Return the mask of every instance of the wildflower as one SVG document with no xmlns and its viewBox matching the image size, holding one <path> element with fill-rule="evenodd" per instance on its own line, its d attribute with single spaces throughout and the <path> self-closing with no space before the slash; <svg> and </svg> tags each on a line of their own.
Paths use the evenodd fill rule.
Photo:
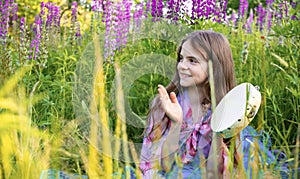
<svg viewBox="0 0 300 179">
<path fill-rule="evenodd" d="M 1 2 L 0 7 L 1 15 L 0 32 L 0 39 L 3 40 L 3 44 L 7 43 L 6 42 L 7 35 L 8 31 L 9 23 L 9 18 L 10 14 L 9 9 L 9 2 L 6 0 L 4 6 L 1 1 L 0 4 Z"/>
<path fill-rule="evenodd" d="M 259 4 L 256 10 L 257 10 L 257 17 L 258 15 L 257 23 L 258 23 L 257 25 L 259 26 L 259 30 L 261 31 L 263 30 L 263 26 L 265 19 L 266 14 L 266 10 L 262 7 L 262 4 Z"/>
<path fill-rule="evenodd" d="M 24 40 L 25 35 L 26 31 L 25 26 L 25 19 L 23 16 L 20 20 L 20 33 L 21 31 L 20 36 L 20 41 L 21 45 Z"/>
<path fill-rule="evenodd" d="M 149 10 L 150 12 L 151 1 L 149 0 L 147 0 L 146 7 L 146 9 L 144 13 L 144 18 L 147 18 L 148 16 Z"/>
<path fill-rule="evenodd" d="M 165 16 L 169 19 L 172 19 L 174 11 L 174 2 L 175 4 L 174 0 L 169 0 L 167 3 L 167 7 L 168 11 L 167 12 L 167 16 Z"/>
<path fill-rule="evenodd" d="M 151 14 L 153 18 L 153 21 L 155 21 L 159 20 L 159 17 L 163 17 L 163 4 L 162 0 L 152 0 L 152 5 Z"/>
<path fill-rule="evenodd" d="M 18 14 L 17 16 L 18 9 L 18 5 L 19 4 L 16 3 L 12 4 L 11 10 L 12 16 L 12 17 L 11 21 L 14 22 L 12 21 L 17 21 L 18 19 Z"/>
<path fill-rule="evenodd" d="M 267 16 L 267 29 L 270 30 L 272 24 L 272 20 L 273 14 L 271 9 L 269 8 L 268 7 Z"/>
<path fill-rule="evenodd" d="M 75 1 L 73 2 L 72 3 L 72 20 L 71 20 L 74 24 L 77 20 L 77 11 L 78 5 L 76 1 Z"/>
<path fill-rule="evenodd" d="M 250 33 L 252 32 L 252 28 L 251 28 L 253 21 L 254 13 L 253 15 L 253 11 L 251 8 L 249 16 L 246 22 L 245 27 L 247 32 Z"/>
<path fill-rule="evenodd" d="M 103 0 L 93 0 L 92 3 L 91 7 L 92 5 L 92 11 L 97 12 L 103 12 Z"/>
<path fill-rule="evenodd" d="M 236 26 L 237 18 L 237 14 L 233 11 L 229 20 L 232 22 L 232 26 L 235 27 Z"/>
<path fill-rule="evenodd" d="M 40 13 L 41 15 L 45 15 L 45 4 L 42 0 L 40 7 L 41 11 Z"/>
<path fill-rule="evenodd" d="M 36 59 L 39 54 L 39 48 L 41 37 L 42 28 L 42 24 L 41 17 L 38 15 L 35 16 L 34 26 L 33 30 L 35 35 L 31 43 L 30 48 L 31 48 L 29 52 L 34 54 L 32 56 L 31 54 L 29 58 L 34 58 L 35 61 Z"/>
<path fill-rule="evenodd" d="M 133 17 L 134 28 L 133 26 L 134 31 L 139 31 L 139 30 L 141 23 L 141 19 L 144 17 L 142 16 L 144 12 L 143 11 L 144 4 L 142 3 L 138 4 L 136 4 L 134 10 L 135 8 L 134 12 Z"/>
<path fill-rule="evenodd" d="M 60 26 L 60 7 L 58 6 L 54 6 L 54 9 L 53 12 L 54 10 L 53 14 L 54 24 L 58 29 Z"/>
<path fill-rule="evenodd" d="M 239 19 L 243 19 L 245 15 L 246 13 L 247 15 L 248 7 L 248 1 L 246 0 L 240 0 L 240 2 L 238 14 Z"/>
<path fill-rule="evenodd" d="M 110 57 L 111 52 L 111 48 L 110 47 L 113 40 L 110 39 L 111 37 L 112 18 L 113 10 L 113 6 L 111 1 L 107 1 L 107 5 L 106 3 L 104 14 L 103 14 L 106 26 L 105 36 L 104 45 L 104 58 L 107 59 L 109 55 Z"/>
<path fill-rule="evenodd" d="M 275 0 L 266 0 L 266 3 L 267 7 L 273 6 L 272 5 L 274 1 Z"/>
</svg>

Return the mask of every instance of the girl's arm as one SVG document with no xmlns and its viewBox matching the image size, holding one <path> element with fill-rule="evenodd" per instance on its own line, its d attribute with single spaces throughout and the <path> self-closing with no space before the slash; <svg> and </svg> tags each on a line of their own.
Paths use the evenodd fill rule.
<svg viewBox="0 0 300 179">
<path fill-rule="evenodd" d="M 172 123 L 168 134 L 165 141 L 164 141 L 162 149 L 162 162 L 161 160 L 162 167 L 166 172 L 170 172 L 171 169 L 175 159 L 175 154 L 179 147 L 179 142 L 181 125 L 180 123 L 176 123 L 172 121 Z"/>
<path fill-rule="evenodd" d="M 182 110 L 180 105 L 177 100 L 175 92 L 171 92 L 169 96 L 165 88 L 161 85 L 159 85 L 158 88 L 159 96 L 161 101 L 162 107 L 167 116 L 171 119 L 171 126 L 167 135 L 166 139 L 163 144 L 162 151 L 162 159 L 161 163 L 163 168 L 166 172 L 169 172 L 175 159 L 174 155 L 177 150 L 179 146 L 179 142 L 180 134 L 181 124 L 183 120 Z"/>
</svg>

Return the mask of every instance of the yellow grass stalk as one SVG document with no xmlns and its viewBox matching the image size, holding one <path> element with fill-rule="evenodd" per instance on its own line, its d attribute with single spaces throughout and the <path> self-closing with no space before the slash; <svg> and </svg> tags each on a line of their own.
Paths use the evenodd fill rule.
<svg viewBox="0 0 300 179">
<path fill-rule="evenodd" d="M 102 139 L 100 140 L 100 144 L 103 148 L 102 155 L 103 166 L 104 170 L 104 174 L 111 178 L 112 174 L 112 169 L 111 146 L 109 133 L 108 118 L 108 113 L 106 108 L 105 95 L 105 79 L 103 65 L 103 60 L 101 55 L 99 39 L 97 35 L 98 34 L 94 34 L 94 40 L 93 38 L 94 45 L 95 55 L 94 78 L 92 98 L 91 109 L 91 127 L 90 136 L 89 153 L 89 157 L 88 174 L 90 178 L 99 178 L 99 172 L 98 174 L 99 169 L 98 164 L 99 160 L 98 159 L 98 148 L 97 137 L 98 125 L 98 119 L 101 125 Z M 100 108 L 97 110 L 97 106 Z"/>
<path fill-rule="evenodd" d="M 142 179 L 142 175 L 141 170 L 140 172 L 138 165 L 139 167 L 139 158 L 134 146 L 133 142 L 131 141 L 129 141 L 129 143 L 131 154 L 133 158 L 134 162 L 136 166 L 137 167 L 135 172 L 138 179 Z"/>
<path fill-rule="evenodd" d="M 38 178 L 43 170 L 48 169 L 49 165 L 50 151 L 51 149 L 49 145 L 48 135 L 39 131 L 39 130 L 31 125 L 31 120 L 28 114 L 27 109 L 28 101 L 25 97 L 24 89 L 20 87 L 16 90 L 15 88 L 20 78 L 25 74 L 26 70 L 24 67 L 0 89 L 0 101 L 2 109 L 9 109 L 9 110 L 0 114 L 1 121 L 0 132 L 0 178 L 26 178 L 24 179 Z M 18 91 L 18 94 L 12 93 L 7 91 Z"/>
<path fill-rule="evenodd" d="M 122 88 L 121 74 L 121 70 L 117 62 L 114 65 L 116 76 L 116 105 L 117 119 L 121 124 L 122 145 L 124 154 L 125 160 L 126 165 L 129 166 L 129 162 L 130 160 L 129 156 L 128 143 L 128 139 L 126 131 L 126 118 L 124 106 L 125 105 L 124 100 L 124 96 Z M 130 173 L 127 169 L 126 172 L 126 178 L 130 178 Z M 123 122 L 120 121 L 123 120 Z"/>
</svg>

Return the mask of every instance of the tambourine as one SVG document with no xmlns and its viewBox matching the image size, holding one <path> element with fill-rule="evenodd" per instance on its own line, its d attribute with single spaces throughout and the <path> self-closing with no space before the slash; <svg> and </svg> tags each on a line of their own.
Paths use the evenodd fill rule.
<svg viewBox="0 0 300 179">
<path fill-rule="evenodd" d="M 212 115 L 211 123 L 211 127 L 213 131 L 220 135 L 224 138 L 229 138 L 234 136 L 242 130 L 252 121 L 259 109 L 261 102 L 261 94 L 258 89 L 249 83 L 242 83 L 231 90 L 225 95 L 217 106 L 215 110 Z"/>
</svg>

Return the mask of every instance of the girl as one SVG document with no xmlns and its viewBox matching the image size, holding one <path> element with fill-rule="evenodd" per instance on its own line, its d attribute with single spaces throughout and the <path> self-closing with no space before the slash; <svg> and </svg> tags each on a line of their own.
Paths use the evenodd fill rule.
<svg viewBox="0 0 300 179">
<path fill-rule="evenodd" d="M 209 82 L 209 73 L 208 62 L 212 61 L 215 96 L 217 105 L 225 94 L 231 90 L 236 85 L 234 73 L 234 63 L 232 57 L 230 46 L 228 41 L 222 34 L 210 31 L 197 31 L 190 34 L 184 39 L 179 47 L 177 54 L 177 66 L 174 78 L 166 88 L 161 85 L 157 86 L 159 95 L 153 100 L 148 119 L 141 154 L 141 160 L 140 167 L 144 178 L 201 178 L 206 170 L 208 177 L 225 176 L 228 158 L 226 154 L 228 149 L 222 138 L 218 136 L 213 136 L 210 126 L 211 112 L 211 90 Z M 236 162 L 238 159 L 238 149 L 235 149 Z M 200 166 L 204 163 L 205 170 L 201 170 Z M 217 144 L 215 149 L 213 149 L 213 140 Z M 217 167 L 217 172 L 214 173 L 214 167 Z"/>
</svg>

